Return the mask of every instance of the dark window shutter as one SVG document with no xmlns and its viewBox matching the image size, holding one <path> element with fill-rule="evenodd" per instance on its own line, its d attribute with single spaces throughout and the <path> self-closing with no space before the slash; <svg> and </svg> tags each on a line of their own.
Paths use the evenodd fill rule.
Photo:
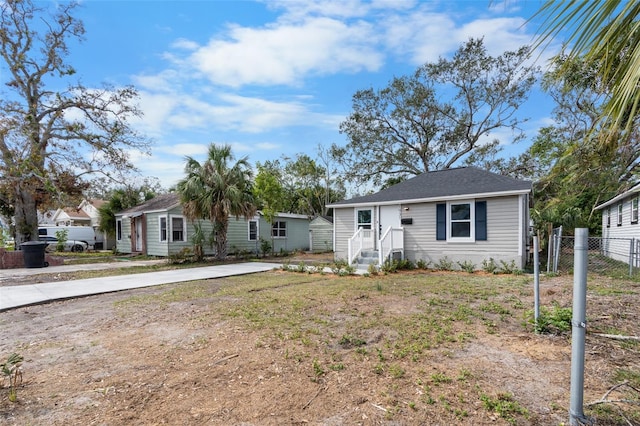
<svg viewBox="0 0 640 426">
<path fill-rule="evenodd" d="M 436 204 L 436 221 L 437 225 L 436 234 L 436 240 L 446 240 L 446 204 Z"/>
<path fill-rule="evenodd" d="M 486 201 L 475 201 L 475 237 L 476 241 L 487 241 L 487 214 Z"/>
</svg>

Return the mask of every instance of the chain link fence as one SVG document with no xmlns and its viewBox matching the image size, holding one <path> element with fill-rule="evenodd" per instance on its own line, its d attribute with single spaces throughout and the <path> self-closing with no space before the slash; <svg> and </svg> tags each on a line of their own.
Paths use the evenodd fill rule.
<svg viewBox="0 0 640 426">
<path fill-rule="evenodd" d="M 615 277 L 623 277 L 640 278 L 640 240 L 633 238 L 614 238 L 588 237 L 588 271 L 603 275 Z M 547 268 L 547 272 L 572 274 L 574 261 L 574 236 L 562 236 L 562 228 L 556 228 L 550 237 Z"/>
</svg>

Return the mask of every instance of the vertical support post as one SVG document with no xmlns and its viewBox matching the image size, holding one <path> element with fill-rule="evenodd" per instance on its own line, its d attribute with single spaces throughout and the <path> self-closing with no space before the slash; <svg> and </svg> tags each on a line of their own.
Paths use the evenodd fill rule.
<svg viewBox="0 0 640 426">
<path fill-rule="evenodd" d="M 585 340 L 586 332 L 586 299 L 587 277 L 588 228 L 577 228 L 575 232 L 574 251 L 574 279 L 572 325 L 572 348 L 571 371 L 569 423 L 572 426 L 578 426 L 584 424 L 586 419 L 583 411 L 584 379 Z"/>
<path fill-rule="evenodd" d="M 633 275 L 633 268 L 634 242 L 634 238 L 631 238 L 630 241 L 629 260 L 629 277 L 631 278 Z"/>
<path fill-rule="evenodd" d="M 547 255 L 548 253 L 547 260 L 547 273 L 548 275 L 551 271 L 552 252 L 553 250 L 553 234 L 549 233 L 549 239 L 547 249 Z"/>
<path fill-rule="evenodd" d="M 540 310 L 539 279 L 540 272 L 539 269 L 539 244 L 537 236 L 533 236 L 533 252 L 534 274 L 534 321 L 536 333 L 539 331 L 538 325 Z"/>
<path fill-rule="evenodd" d="M 554 267 L 553 271 L 554 273 L 558 273 L 558 271 L 560 255 L 562 247 L 562 235 L 563 227 L 561 226 L 560 225 L 558 233 L 556 234 L 555 245 L 554 258 Z"/>
</svg>

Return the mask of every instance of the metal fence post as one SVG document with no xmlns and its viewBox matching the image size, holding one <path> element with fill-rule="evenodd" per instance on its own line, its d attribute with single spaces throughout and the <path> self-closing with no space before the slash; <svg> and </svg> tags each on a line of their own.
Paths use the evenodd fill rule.
<svg viewBox="0 0 640 426">
<path fill-rule="evenodd" d="M 629 258 L 629 277 L 631 278 L 633 275 L 633 265 L 634 245 L 634 240 L 632 237 L 630 241 Z"/>
<path fill-rule="evenodd" d="M 563 228 L 561 225 L 558 229 L 558 233 L 556 235 L 556 245 L 554 253 L 554 267 L 553 271 L 554 273 L 558 273 L 559 261 L 562 245 L 562 234 Z"/>
<path fill-rule="evenodd" d="M 571 371 L 569 423 L 572 426 L 578 426 L 584 424 L 586 419 L 583 410 L 585 342 L 586 330 L 586 299 L 587 277 L 588 229 L 578 227 L 575 231 L 574 252 L 574 279 L 572 325 L 572 350 Z"/>
<path fill-rule="evenodd" d="M 548 243 L 547 248 L 547 274 L 551 273 L 550 267 L 551 269 L 551 263 L 553 246 L 552 241 L 553 243 L 553 234 L 550 234 Z"/>
<path fill-rule="evenodd" d="M 538 327 L 539 315 L 540 311 L 539 304 L 539 277 L 540 273 L 539 268 L 539 244 L 537 236 L 533 236 L 533 252 L 534 274 L 534 313 L 535 329 L 537 333 L 539 329 Z"/>
</svg>

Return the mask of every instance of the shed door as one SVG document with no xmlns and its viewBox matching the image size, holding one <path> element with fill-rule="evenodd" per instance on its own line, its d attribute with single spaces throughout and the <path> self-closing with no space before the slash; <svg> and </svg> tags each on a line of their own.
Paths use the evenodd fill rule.
<svg viewBox="0 0 640 426">
<path fill-rule="evenodd" d="M 389 227 L 397 228 L 401 227 L 401 205 L 385 205 L 380 207 L 380 212 L 379 216 L 380 218 L 378 230 L 379 231 L 378 238 L 380 238 Z"/>
</svg>

